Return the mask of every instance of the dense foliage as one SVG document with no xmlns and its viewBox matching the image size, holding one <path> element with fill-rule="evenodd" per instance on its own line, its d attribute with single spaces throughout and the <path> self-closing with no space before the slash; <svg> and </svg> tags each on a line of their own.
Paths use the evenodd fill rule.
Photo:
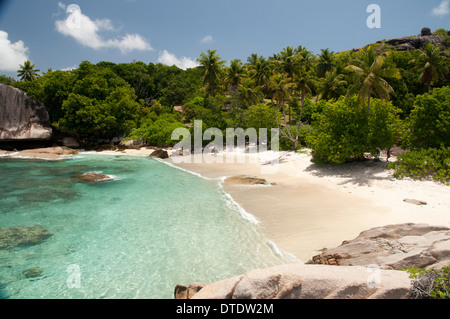
<svg viewBox="0 0 450 319">
<path fill-rule="evenodd" d="M 318 163 L 341 162 L 363 158 L 364 154 L 375 152 L 376 148 L 388 149 L 395 144 L 417 151 L 448 147 L 450 120 L 450 56 L 448 46 L 429 44 L 418 50 L 395 51 L 382 42 L 361 49 L 336 53 L 326 48 L 316 55 L 302 46 L 288 47 L 267 58 L 252 53 L 246 61 L 232 60 L 228 65 L 214 49 L 201 54 L 197 61 L 200 66 L 183 71 L 175 66 L 140 62 L 124 63 L 99 62 L 95 65 L 85 61 L 72 71 L 51 71 L 41 74 L 29 60 L 17 70 L 22 80 L 17 81 L 0 75 L 0 83 L 16 86 L 44 102 L 54 125 L 83 139 L 108 139 L 125 137 L 144 140 L 153 145 L 168 146 L 173 145 L 170 132 L 175 128 L 189 126 L 196 120 L 203 120 L 203 130 L 216 127 L 223 132 L 228 128 L 278 128 L 280 132 L 280 146 L 284 149 L 296 149 L 303 146 L 312 147 L 314 161 Z M 420 152 L 408 156 L 426 156 Z M 446 30 L 437 29 L 438 35 Z M 402 165 L 409 165 L 405 159 Z"/>
<path fill-rule="evenodd" d="M 367 118 L 367 110 L 358 105 L 356 97 L 348 99 L 342 97 L 337 101 L 328 101 L 323 104 L 321 113 L 315 113 L 314 124 L 314 129 L 308 139 L 308 144 L 312 149 L 313 161 L 319 164 L 331 162 L 340 163 L 354 159 L 363 159 L 365 153 L 370 153 L 375 154 L 377 147 L 381 149 L 388 149 L 395 143 L 398 137 L 400 125 L 397 116 L 398 110 L 389 102 L 377 99 L 372 100 L 369 116 Z"/>
</svg>

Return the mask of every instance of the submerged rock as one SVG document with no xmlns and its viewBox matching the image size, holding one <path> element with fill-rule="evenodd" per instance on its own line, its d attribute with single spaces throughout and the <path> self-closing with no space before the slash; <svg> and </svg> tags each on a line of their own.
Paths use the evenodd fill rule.
<svg viewBox="0 0 450 319">
<path fill-rule="evenodd" d="M 104 181 L 111 180 L 111 177 L 108 175 L 101 174 L 92 172 L 88 173 L 81 173 L 73 175 L 72 176 L 73 179 L 79 182 L 83 182 L 90 183 L 100 182 Z"/>
<path fill-rule="evenodd" d="M 34 278 L 39 277 L 42 275 L 43 271 L 44 270 L 39 267 L 34 267 L 23 271 L 22 273 L 25 277 L 26 278 Z"/>
<path fill-rule="evenodd" d="M 48 238 L 52 235 L 45 229 L 41 226 L 31 226 L 33 227 L 19 226 L 21 227 L 0 228 L 0 249 L 11 249 L 18 246 L 33 245 L 38 244 Z"/>
</svg>

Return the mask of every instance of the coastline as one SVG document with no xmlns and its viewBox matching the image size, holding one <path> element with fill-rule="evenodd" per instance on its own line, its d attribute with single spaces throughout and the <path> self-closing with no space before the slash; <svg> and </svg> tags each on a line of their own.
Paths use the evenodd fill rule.
<svg viewBox="0 0 450 319">
<path fill-rule="evenodd" d="M 310 161 L 311 157 L 308 153 L 280 152 L 267 152 L 259 154 L 243 154 L 238 152 L 218 154 L 216 160 L 222 158 L 224 163 L 195 163 L 192 155 L 182 157 L 185 163 L 179 163 L 172 157 L 160 161 L 204 178 L 218 180 L 224 192 L 250 216 L 242 216 L 255 224 L 279 250 L 294 256 L 305 263 L 324 249 L 337 248 L 343 241 L 354 239 L 363 231 L 374 227 L 405 223 L 424 223 L 436 226 L 450 226 L 450 187 L 431 181 L 416 181 L 409 179 L 400 180 L 393 178 L 392 173 L 386 169 L 386 159 L 376 163 L 371 161 L 341 165 L 330 165 L 318 167 Z M 143 148 L 139 150 L 130 149 L 119 151 L 83 152 L 78 153 L 135 156 L 149 156 L 155 149 Z M 269 185 L 244 185 L 225 182 L 225 178 L 234 176 L 250 176 L 265 179 Z M 425 201 L 428 205 L 414 205 L 403 201 L 408 198 Z M 70 149 L 62 153 L 59 159 L 72 155 Z M 275 159 L 281 159 L 278 164 L 264 165 Z M 233 156 L 233 163 L 227 163 L 226 156 Z M 39 158 L 39 154 L 33 154 L 30 158 Z M 21 154 L 9 153 L 13 157 Z"/>
<path fill-rule="evenodd" d="M 223 189 L 247 212 L 257 219 L 260 230 L 282 250 L 294 255 L 304 263 L 325 249 L 337 247 L 344 241 L 354 239 L 363 231 L 380 226 L 405 223 L 423 223 L 439 226 L 450 226 L 450 187 L 431 181 L 416 181 L 409 179 L 397 180 L 386 168 L 386 160 L 376 163 L 372 161 L 342 165 L 333 165 L 318 167 L 310 161 L 310 155 L 290 152 L 267 153 L 256 155 L 234 153 L 236 161 L 232 164 L 222 163 L 194 163 L 192 155 L 185 159 L 191 163 L 174 163 L 173 158 L 166 160 L 172 164 L 208 178 L 220 178 L 243 175 L 262 178 L 275 185 L 263 186 L 254 186 L 223 183 Z M 282 157 L 275 172 L 264 173 L 264 163 Z M 404 198 L 426 201 L 427 205 L 415 205 L 404 202 Z M 238 159 L 245 163 L 237 163 Z"/>
</svg>

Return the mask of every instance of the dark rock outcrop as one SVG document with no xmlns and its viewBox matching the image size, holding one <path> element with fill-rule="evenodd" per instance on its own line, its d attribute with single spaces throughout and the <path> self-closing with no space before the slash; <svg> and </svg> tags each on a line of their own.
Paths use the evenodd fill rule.
<svg viewBox="0 0 450 319">
<path fill-rule="evenodd" d="M 19 246 L 34 245 L 39 243 L 50 237 L 51 235 L 48 231 L 41 226 L 31 226 L 33 227 L 19 226 L 21 227 L 0 228 L 0 249 L 11 249 Z"/>
<path fill-rule="evenodd" d="M 155 158 L 165 159 L 169 158 L 169 155 L 167 151 L 162 149 L 156 149 L 156 150 L 152 152 L 149 156 Z"/>
<path fill-rule="evenodd" d="M 421 31 L 420 35 L 416 36 L 408 36 L 396 38 L 386 39 L 375 42 L 382 45 L 381 49 L 390 49 L 394 50 L 401 51 L 415 50 L 423 48 L 426 44 L 431 43 L 429 44 L 440 46 L 444 49 L 443 41 L 446 36 L 444 35 L 436 35 L 432 34 L 430 28 L 425 27 Z M 360 50 L 359 48 L 350 50 L 353 52 L 356 52 Z"/>
<path fill-rule="evenodd" d="M 433 35 L 429 35 L 411 36 L 398 38 L 386 39 L 378 43 L 383 43 L 387 44 L 390 48 L 401 51 L 411 50 L 423 48 L 428 43 L 435 45 L 441 45 L 442 41 L 445 37 L 444 35 Z"/>
<path fill-rule="evenodd" d="M 11 86 L 0 84 L 0 141 L 30 140 L 49 140 L 52 136 L 52 129 L 49 124 L 49 116 L 43 103 L 38 100 L 28 97 L 25 92 Z"/>
</svg>

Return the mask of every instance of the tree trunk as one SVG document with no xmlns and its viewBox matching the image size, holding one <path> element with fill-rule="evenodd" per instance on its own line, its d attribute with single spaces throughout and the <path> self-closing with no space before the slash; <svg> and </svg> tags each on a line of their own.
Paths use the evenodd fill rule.
<svg viewBox="0 0 450 319">
<path fill-rule="evenodd" d="M 372 85 L 371 87 L 370 85 L 368 95 L 367 111 L 367 120 L 369 119 L 370 109 L 370 102 L 372 89 Z"/>
</svg>

